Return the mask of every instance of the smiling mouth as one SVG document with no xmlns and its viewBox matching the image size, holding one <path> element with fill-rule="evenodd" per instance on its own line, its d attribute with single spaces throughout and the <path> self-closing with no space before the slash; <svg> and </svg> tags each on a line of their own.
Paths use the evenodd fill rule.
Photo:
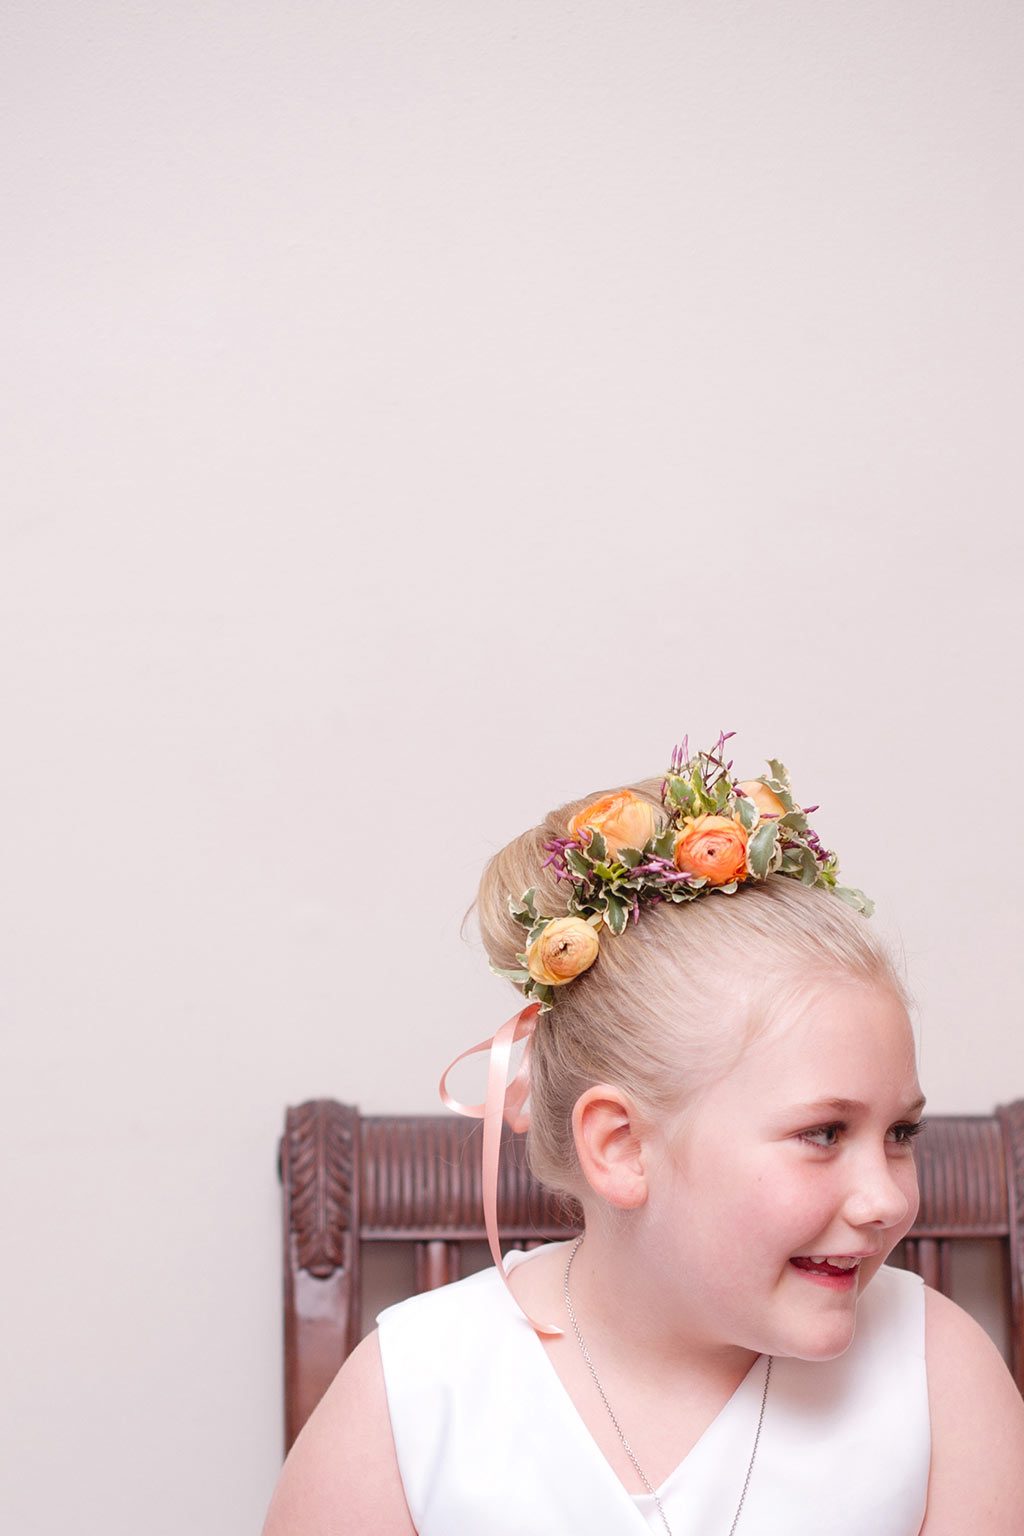
<svg viewBox="0 0 1024 1536">
<path fill-rule="evenodd" d="M 807 1273 L 840 1277 L 852 1274 L 858 1267 L 861 1261 L 860 1257 L 846 1256 L 798 1256 L 789 1260 L 794 1266 Z"/>
</svg>

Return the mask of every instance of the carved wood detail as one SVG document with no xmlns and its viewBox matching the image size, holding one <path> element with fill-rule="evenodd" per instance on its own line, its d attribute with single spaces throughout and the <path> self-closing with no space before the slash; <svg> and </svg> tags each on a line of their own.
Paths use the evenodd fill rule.
<svg viewBox="0 0 1024 1536">
<path fill-rule="evenodd" d="M 317 1278 L 326 1278 L 351 1261 L 346 1237 L 358 1224 L 358 1155 L 359 1117 L 356 1110 L 329 1100 L 310 1101 L 288 1112 L 285 1135 L 286 1155 L 281 1159 L 289 1174 L 289 1217 L 297 1267 Z"/>
</svg>

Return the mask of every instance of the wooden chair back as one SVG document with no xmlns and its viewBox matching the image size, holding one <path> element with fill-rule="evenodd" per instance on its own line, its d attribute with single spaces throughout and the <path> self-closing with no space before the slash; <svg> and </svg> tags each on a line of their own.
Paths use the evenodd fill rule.
<svg viewBox="0 0 1024 1536">
<path fill-rule="evenodd" d="M 483 1243 L 479 1124 L 455 1117 L 363 1117 L 354 1107 L 321 1098 L 288 1110 L 279 1152 L 283 1193 L 285 1385 L 286 1451 L 359 1337 L 363 1245 L 404 1243 L 416 1245 L 415 1289 L 421 1292 L 460 1278 L 466 1245 Z M 1011 1362 L 1017 1385 L 1024 1391 L 1024 1099 L 983 1117 L 933 1117 L 916 1147 L 921 1193 L 920 1214 L 899 1255 L 900 1262 L 948 1295 L 951 1288 L 953 1243 L 998 1242 Z M 538 1186 L 526 1167 L 523 1138 L 506 1132 L 502 1147 L 497 1210 L 505 1249 L 564 1239 L 578 1229 L 578 1212 Z"/>
</svg>

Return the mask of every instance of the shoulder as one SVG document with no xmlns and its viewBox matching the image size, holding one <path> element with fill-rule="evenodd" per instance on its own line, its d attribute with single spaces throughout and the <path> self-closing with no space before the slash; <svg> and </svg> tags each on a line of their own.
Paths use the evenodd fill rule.
<svg viewBox="0 0 1024 1536">
<path fill-rule="evenodd" d="M 370 1529 L 378 1536 L 415 1536 L 403 1490 L 390 1425 L 378 1340 L 375 1334 L 362 1341 L 349 1358 L 299 1436 L 285 1464 L 269 1510 L 263 1536 L 360 1536 Z"/>
<path fill-rule="evenodd" d="M 998 1351 L 982 1328 L 964 1311 L 938 1292 L 926 1289 L 926 1342 L 929 1402 L 932 1430 L 932 1458 L 927 1515 L 921 1536 L 960 1536 L 967 1529 L 985 1529 L 987 1536 L 1018 1536 L 1024 1517 L 1024 1403 Z"/>
</svg>

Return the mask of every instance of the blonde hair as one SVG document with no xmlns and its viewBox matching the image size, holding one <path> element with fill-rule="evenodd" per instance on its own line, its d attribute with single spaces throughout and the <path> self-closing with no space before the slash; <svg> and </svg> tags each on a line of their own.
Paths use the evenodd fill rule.
<svg viewBox="0 0 1024 1536">
<path fill-rule="evenodd" d="M 582 1181 L 573 1140 L 572 1111 L 580 1095 L 594 1083 L 607 1082 L 622 1088 L 653 1119 L 678 1113 L 696 1094 L 727 1072 L 747 1044 L 793 994 L 827 977 L 886 987 L 905 1003 L 906 993 L 892 957 L 869 921 L 825 889 L 809 887 L 790 877 L 773 876 L 726 896 L 712 892 L 682 906 L 664 902 L 645 906 L 638 922 L 617 938 L 608 935 L 592 968 L 558 991 L 552 1010 L 541 1013 L 531 1047 L 529 1160 L 537 1177 L 550 1187 L 578 1197 Z M 477 907 L 483 942 L 493 965 L 512 970 L 525 933 L 509 914 L 509 901 L 535 886 L 537 910 L 556 917 L 565 913 L 567 889 L 545 865 L 547 841 L 567 835 L 570 818 L 599 797 L 594 795 L 559 808 L 496 855 L 483 873 Z M 646 781 L 632 790 L 661 810 L 659 781 Z"/>
</svg>

